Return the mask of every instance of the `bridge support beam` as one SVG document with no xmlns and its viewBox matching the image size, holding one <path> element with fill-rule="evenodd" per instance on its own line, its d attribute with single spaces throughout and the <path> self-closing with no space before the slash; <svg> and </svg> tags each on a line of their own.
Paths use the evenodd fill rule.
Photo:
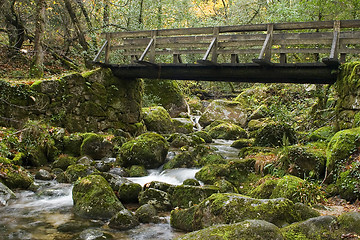
<svg viewBox="0 0 360 240">
<path fill-rule="evenodd" d="M 324 84 L 331 84 L 335 82 L 337 77 L 337 68 L 332 68 L 322 63 L 314 64 L 275 64 L 271 66 L 263 66 L 253 63 L 247 64 L 229 64 L 211 65 L 189 64 L 160 64 L 153 66 L 129 65 L 118 65 L 102 64 L 102 66 L 111 68 L 115 76 L 122 78 L 137 78 L 160 79 L 187 80 L 221 81 L 242 82 L 282 83 L 298 83 L 303 84 L 307 83 Z"/>
</svg>

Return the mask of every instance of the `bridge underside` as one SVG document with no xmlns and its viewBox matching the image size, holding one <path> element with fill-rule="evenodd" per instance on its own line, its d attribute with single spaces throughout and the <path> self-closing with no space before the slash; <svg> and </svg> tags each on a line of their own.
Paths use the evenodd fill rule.
<svg viewBox="0 0 360 240">
<path fill-rule="evenodd" d="M 150 64 L 146 65 L 146 63 L 140 64 L 121 65 L 97 63 L 99 66 L 110 68 L 115 76 L 127 79 L 136 78 L 159 79 L 186 80 L 217 81 L 246 82 L 275 83 L 295 83 L 304 84 L 308 83 L 317 84 L 333 84 L 337 78 L 338 68 L 321 63 L 281 64 L 274 64 L 265 66 L 254 63 L 240 64 L 220 64 L 214 65 L 192 64 Z"/>
</svg>

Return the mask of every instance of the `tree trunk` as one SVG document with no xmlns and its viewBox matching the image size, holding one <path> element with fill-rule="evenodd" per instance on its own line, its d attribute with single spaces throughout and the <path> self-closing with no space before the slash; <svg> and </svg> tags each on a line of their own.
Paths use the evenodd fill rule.
<svg viewBox="0 0 360 240">
<path fill-rule="evenodd" d="M 39 78 L 43 77 L 44 72 L 43 61 L 44 63 L 43 43 L 45 20 L 45 18 L 46 0 L 38 0 L 37 4 L 36 15 L 36 28 L 34 42 L 34 51 L 35 53 L 30 71 L 30 76 L 34 77 Z"/>
<path fill-rule="evenodd" d="M 104 28 L 108 26 L 109 26 L 110 20 L 110 7 L 109 0 L 104 0 L 103 18 L 103 26 Z"/>
</svg>

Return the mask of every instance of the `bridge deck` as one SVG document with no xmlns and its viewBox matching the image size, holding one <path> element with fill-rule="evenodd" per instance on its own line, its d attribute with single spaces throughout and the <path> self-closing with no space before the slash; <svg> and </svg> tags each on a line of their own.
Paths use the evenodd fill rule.
<svg viewBox="0 0 360 240">
<path fill-rule="evenodd" d="M 244 82 L 278 82 L 301 83 L 335 83 L 340 62 L 345 62 L 347 55 L 355 56 L 360 54 L 360 20 L 342 20 L 340 21 L 310 22 L 278 23 L 197 28 L 177 29 L 168 29 L 105 33 L 106 40 L 93 61 L 103 67 L 110 67 L 116 76 L 126 78 L 141 78 L 187 80 L 225 81 Z M 105 61 L 99 61 L 102 55 Z M 306 61 L 309 63 L 293 63 Z"/>
</svg>

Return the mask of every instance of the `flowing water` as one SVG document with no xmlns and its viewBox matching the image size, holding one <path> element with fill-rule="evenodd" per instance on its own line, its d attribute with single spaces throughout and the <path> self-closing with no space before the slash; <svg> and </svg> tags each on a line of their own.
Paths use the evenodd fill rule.
<svg viewBox="0 0 360 240">
<path fill-rule="evenodd" d="M 17 198 L 9 202 L 7 206 L 0 208 L 0 240 L 21 240 L 26 239 L 47 240 L 51 239 L 58 240 L 77 239 L 82 240 L 105 239 L 109 239 L 164 240 L 173 239 L 184 234 L 171 228 L 169 222 L 169 217 L 164 217 L 168 223 L 156 224 L 142 224 L 135 228 L 127 231 L 119 231 L 108 228 L 105 222 L 89 220 L 83 219 L 75 216 L 72 211 L 73 204 L 72 197 L 72 185 L 59 183 L 55 181 L 37 181 L 39 188 L 35 193 L 30 191 L 22 191 L 16 192 Z M 193 178 L 198 169 L 175 169 L 162 171 L 161 169 L 149 170 L 149 176 L 129 179 L 142 185 L 152 181 L 161 181 L 176 185 L 182 184 L 185 179 Z M 232 158 L 236 157 L 238 151 L 230 147 L 231 141 L 217 140 L 211 145 L 217 148 L 219 152 L 227 158 Z"/>
</svg>

